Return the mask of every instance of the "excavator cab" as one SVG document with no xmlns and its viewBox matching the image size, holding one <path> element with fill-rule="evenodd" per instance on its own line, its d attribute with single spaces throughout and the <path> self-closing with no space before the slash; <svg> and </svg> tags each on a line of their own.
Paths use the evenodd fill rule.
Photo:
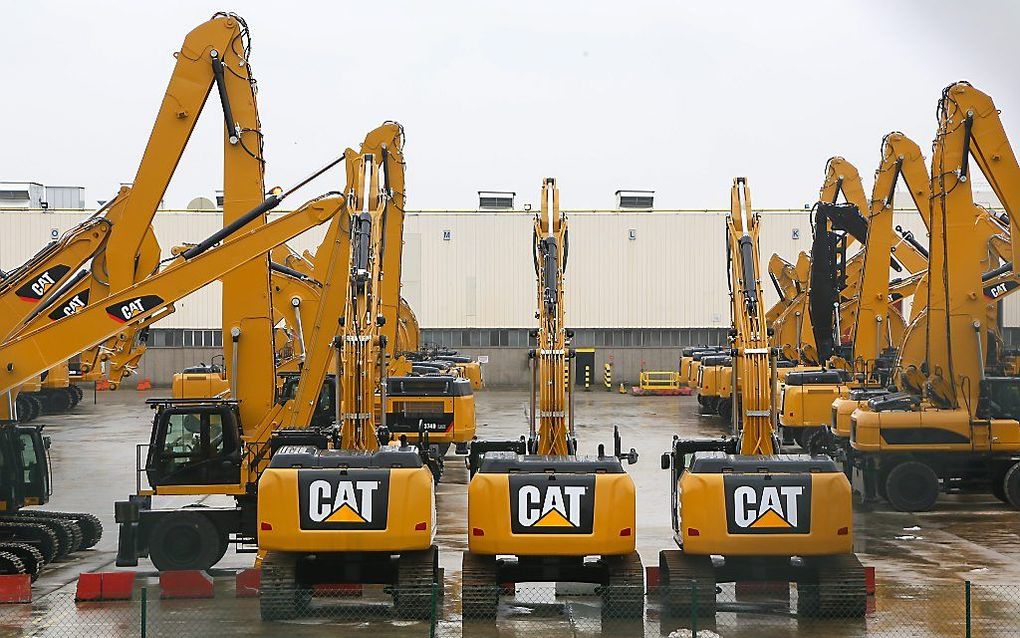
<svg viewBox="0 0 1020 638">
<path fill-rule="evenodd" d="M 1020 377 L 987 377 L 980 382 L 980 393 L 976 413 L 976 418 L 982 420 L 1009 419 L 1020 422 Z"/>
<path fill-rule="evenodd" d="M 42 427 L 22 425 L 11 422 L 0 425 L 0 497 L 0 510 L 8 512 L 15 511 L 26 505 L 42 505 L 48 502 L 51 492 L 51 482 L 48 453 L 49 439 L 42 435 Z"/>
<path fill-rule="evenodd" d="M 320 430 L 331 427 L 335 422 L 336 417 L 335 410 L 336 401 L 335 397 L 336 389 L 335 375 L 327 375 L 318 398 L 316 407 L 311 419 L 309 427 L 314 430 Z M 282 405 L 296 396 L 301 374 L 294 371 L 278 374 L 281 382 L 278 403 Z"/>
<path fill-rule="evenodd" d="M 177 399 L 170 403 L 162 398 L 147 401 L 156 409 L 145 469 L 150 486 L 183 485 L 212 485 L 236 483 L 241 469 L 241 446 L 239 434 L 239 418 L 236 401 L 220 401 L 201 399 L 190 401 Z"/>
</svg>

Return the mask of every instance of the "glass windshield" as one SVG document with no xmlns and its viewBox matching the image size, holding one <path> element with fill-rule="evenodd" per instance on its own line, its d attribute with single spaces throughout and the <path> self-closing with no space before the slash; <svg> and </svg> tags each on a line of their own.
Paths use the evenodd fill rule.
<svg viewBox="0 0 1020 638">
<path fill-rule="evenodd" d="M 39 495 L 49 494 L 48 475 L 45 464 L 45 458 L 46 450 L 39 446 L 40 441 L 38 437 L 28 432 L 22 432 L 19 436 L 21 442 L 22 468 L 23 474 L 22 479 L 25 486 L 38 486 Z M 29 490 L 28 493 L 33 494 L 38 490 Z"/>
</svg>

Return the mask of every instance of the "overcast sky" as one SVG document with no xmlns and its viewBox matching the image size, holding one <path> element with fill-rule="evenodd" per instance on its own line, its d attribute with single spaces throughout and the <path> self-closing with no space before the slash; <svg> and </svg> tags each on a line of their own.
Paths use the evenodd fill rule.
<svg viewBox="0 0 1020 638">
<path fill-rule="evenodd" d="M 270 185 L 287 185 L 351 145 L 384 119 L 400 120 L 407 132 L 408 209 L 474 207 L 477 189 L 517 190 L 519 203 L 537 201 L 541 177 L 557 176 L 564 208 L 613 207 L 617 188 L 655 189 L 658 208 L 726 207 L 732 176 L 748 175 L 757 207 L 796 207 L 816 198 L 826 158 L 839 153 L 858 165 L 869 189 L 884 132 L 902 130 L 929 154 L 938 96 L 945 85 L 965 78 L 995 98 L 1009 132 L 1020 135 L 1020 84 L 1016 80 L 1020 2 L 960 0 L 752 2 L 525 1 L 501 2 L 235 2 L 89 2 L 23 2 L 6 4 L 0 51 L 4 89 L 0 107 L 4 146 L 0 161 L 0 180 L 86 186 L 89 203 L 111 196 L 119 183 L 132 180 L 184 35 L 220 9 L 239 12 L 250 25 Z M 192 198 L 221 188 L 221 118 L 214 94 L 165 197 L 168 207 L 183 207 Z M 307 197 L 338 185 L 339 175 L 304 192 Z"/>
</svg>

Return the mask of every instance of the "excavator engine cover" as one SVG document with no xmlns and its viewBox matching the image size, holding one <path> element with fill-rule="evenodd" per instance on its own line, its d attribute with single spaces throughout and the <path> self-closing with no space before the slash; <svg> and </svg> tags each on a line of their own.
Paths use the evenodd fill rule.
<svg viewBox="0 0 1020 638">
<path fill-rule="evenodd" d="M 472 383 L 466 378 L 447 375 L 435 374 L 431 375 L 391 376 L 386 379 L 387 393 L 386 426 L 395 439 L 405 435 L 410 442 L 416 442 L 421 432 L 427 433 L 430 442 L 438 444 L 465 443 L 472 440 L 475 434 L 474 401 Z"/>
<path fill-rule="evenodd" d="M 677 488 L 678 508 L 678 540 L 686 554 L 734 556 L 814 556 L 852 553 L 852 496 L 850 482 L 832 460 L 822 456 L 798 455 L 744 456 L 718 451 L 694 452 L 679 475 Z"/>
<path fill-rule="evenodd" d="M 284 446 L 278 450 L 259 480 L 258 497 L 259 547 L 264 550 L 290 552 L 400 552 L 429 549 L 435 533 L 435 497 L 432 473 L 424 464 L 417 448 L 388 446 L 372 452 L 324 449 L 313 446 Z"/>
<path fill-rule="evenodd" d="M 555 456 L 521 455 L 510 452 L 488 452 L 482 459 L 469 484 L 468 512 L 469 552 L 483 555 L 556 556 L 623 555 L 635 551 L 636 520 L 634 483 L 616 456 Z"/>
<path fill-rule="evenodd" d="M 851 376 L 849 372 L 842 370 L 833 370 L 814 370 L 796 371 L 788 373 L 785 378 L 785 385 L 796 386 L 822 384 L 835 385 L 846 383 L 851 380 Z"/>
</svg>

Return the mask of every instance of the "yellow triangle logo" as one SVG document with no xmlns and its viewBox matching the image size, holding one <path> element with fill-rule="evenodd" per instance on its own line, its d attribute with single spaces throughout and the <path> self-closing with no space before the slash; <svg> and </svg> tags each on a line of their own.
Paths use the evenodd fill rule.
<svg viewBox="0 0 1020 638">
<path fill-rule="evenodd" d="M 552 509 L 533 525 L 535 527 L 574 527 L 558 510 Z"/>
<path fill-rule="evenodd" d="M 327 522 L 342 523 L 366 523 L 365 519 L 354 510 L 350 505 L 345 503 L 327 518 Z"/>
<path fill-rule="evenodd" d="M 750 527 L 753 528 L 788 528 L 792 527 L 789 522 L 784 519 L 773 509 L 769 509 L 756 520 Z"/>
</svg>

